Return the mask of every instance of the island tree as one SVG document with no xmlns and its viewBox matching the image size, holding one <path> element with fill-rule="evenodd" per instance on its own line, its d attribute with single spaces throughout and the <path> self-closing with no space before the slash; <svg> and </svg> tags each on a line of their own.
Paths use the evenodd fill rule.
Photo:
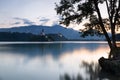
<svg viewBox="0 0 120 80">
<path fill-rule="evenodd" d="M 61 0 L 59 4 L 56 3 L 56 7 L 55 9 L 58 15 L 60 15 L 62 17 L 60 23 L 65 25 L 68 26 L 69 26 L 70 23 L 74 23 L 79 24 L 84 20 L 86 19 L 90 19 L 93 15 L 97 17 L 96 20 L 97 21 L 96 25 L 100 25 L 98 27 L 99 30 L 103 30 L 102 31 L 105 36 L 109 46 L 111 50 L 116 48 L 117 47 L 116 44 L 115 31 L 116 25 L 119 21 L 120 15 L 120 0 Z M 101 10 L 100 5 L 103 4 L 106 8 L 107 9 L 106 12 L 108 17 L 107 18 L 108 22 L 109 20 L 109 24 L 111 31 L 111 40 L 110 37 L 108 34 L 104 24 L 104 19 L 103 21 Z"/>
</svg>

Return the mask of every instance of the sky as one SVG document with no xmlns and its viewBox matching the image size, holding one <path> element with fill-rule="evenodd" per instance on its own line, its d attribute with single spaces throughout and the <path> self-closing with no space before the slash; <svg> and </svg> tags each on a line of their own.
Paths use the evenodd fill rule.
<svg viewBox="0 0 120 80">
<path fill-rule="evenodd" d="M 22 25 L 23 23 L 30 24 L 28 23 L 32 24 L 35 24 L 40 18 L 44 19 L 45 18 L 52 18 L 57 16 L 55 10 L 54 11 L 55 6 L 55 2 L 59 2 L 59 0 L 0 0 L 0 27 L 10 27 L 10 24 L 12 27 L 13 23 L 15 25 L 16 23 L 16 25 L 20 24 Z M 23 20 L 24 22 L 21 21 Z"/>
<path fill-rule="evenodd" d="M 57 3 L 61 1 L 59 0 L 0 0 L 0 28 L 7 28 L 17 26 L 32 25 L 42 25 L 42 24 L 46 25 L 50 25 L 50 26 L 54 24 L 57 24 L 59 19 L 59 17 L 60 16 L 56 15 L 55 7 L 55 3 Z M 101 9 L 104 17 L 107 14 L 103 14 L 105 13 L 105 9 L 104 6 L 100 6 Z M 79 26 L 77 25 L 72 25 L 71 28 L 78 29 Z"/>
</svg>

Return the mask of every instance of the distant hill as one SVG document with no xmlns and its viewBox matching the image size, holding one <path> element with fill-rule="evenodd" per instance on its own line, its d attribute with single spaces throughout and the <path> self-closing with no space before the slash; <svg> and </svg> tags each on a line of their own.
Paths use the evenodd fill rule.
<svg viewBox="0 0 120 80">
<path fill-rule="evenodd" d="M 44 31 L 44 33 L 47 34 L 59 34 L 60 33 L 68 39 L 80 39 L 80 35 L 79 31 L 74 30 L 70 28 L 66 28 L 58 25 L 50 26 L 41 26 L 34 25 L 30 26 L 24 26 L 20 27 L 6 28 L 2 28 L 1 27 L 0 32 L 13 32 L 26 33 L 30 33 L 38 35 L 42 32 L 43 29 Z"/>
<path fill-rule="evenodd" d="M 32 25 L 30 26 L 24 26 L 9 28 L 0 28 L 0 32 L 7 32 L 14 33 L 12 32 L 23 33 L 27 33 L 35 35 L 41 35 L 41 33 L 48 34 L 46 35 L 52 34 L 52 38 L 54 34 L 54 38 L 57 40 L 60 40 L 58 39 L 63 40 L 65 40 L 63 39 L 59 37 L 58 38 L 58 34 L 61 34 L 64 38 L 65 36 L 65 39 L 70 40 L 105 40 L 105 37 L 103 36 L 96 36 L 98 35 L 91 36 L 81 37 L 81 35 L 82 33 L 78 31 L 71 28 L 69 28 L 63 27 L 59 25 L 49 26 Z"/>
<path fill-rule="evenodd" d="M 8 32 L 0 32 L 0 41 L 66 41 L 67 40 L 63 35 L 55 34 L 51 34 L 41 35 L 37 35 L 29 33 L 24 33 L 12 32 L 14 33 Z"/>
</svg>

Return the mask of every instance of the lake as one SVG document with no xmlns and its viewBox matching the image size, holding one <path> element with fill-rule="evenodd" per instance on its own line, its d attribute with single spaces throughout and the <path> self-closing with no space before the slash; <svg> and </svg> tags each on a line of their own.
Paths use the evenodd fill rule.
<svg viewBox="0 0 120 80">
<path fill-rule="evenodd" d="M 98 64 L 98 59 L 103 56 L 107 58 L 109 53 L 109 48 L 106 42 L 104 42 L 98 41 L 100 42 L 90 41 L 87 42 L 83 41 L 68 41 L 64 42 L 20 42 L 0 42 L 0 80 L 65 80 L 63 79 L 70 80 L 68 79 L 77 80 L 113 80 L 116 78 L 108 76 L 103 76 L 100 72 L 100 68 Z"/>
</svg>

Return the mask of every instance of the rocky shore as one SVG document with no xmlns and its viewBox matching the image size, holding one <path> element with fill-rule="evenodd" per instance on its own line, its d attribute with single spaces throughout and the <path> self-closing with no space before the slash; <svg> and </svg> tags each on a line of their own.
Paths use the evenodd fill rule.
<svg viewBox="0 0 120 80">
<path fill-rule="evenodd" d="M 101 69 L 114 75 L 120 75 L 120 47 L 118 48 L 117 48 L 111 51 L 110 54 L 112 57 L 106 58 L 102 57 L 98 60 L 99 64 L 101 67 Z"/>
</svg>

